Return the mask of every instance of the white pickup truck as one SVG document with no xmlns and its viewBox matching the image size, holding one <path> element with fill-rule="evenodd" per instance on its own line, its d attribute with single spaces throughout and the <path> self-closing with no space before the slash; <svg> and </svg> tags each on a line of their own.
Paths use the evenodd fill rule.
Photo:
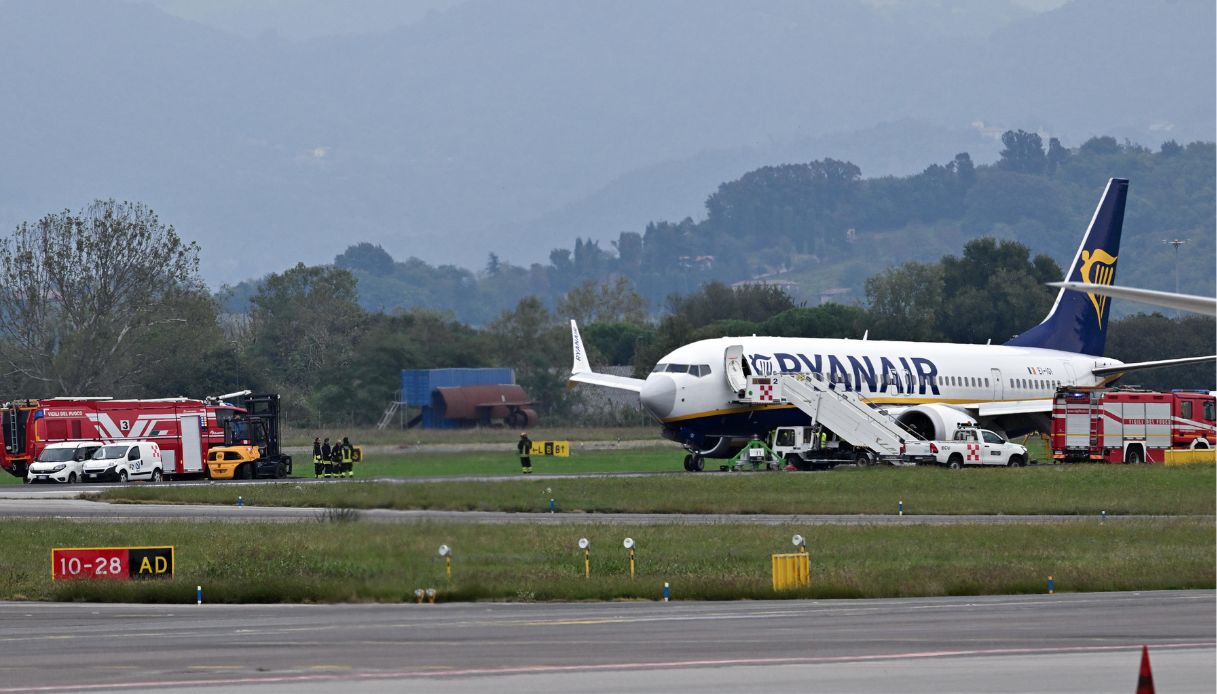
<svg viewBox="0 0 1217 694">
<path fill-rule="evenodd" d="M 960 426 L 949 441 L 912 441 L 905 444 L 903 456 L 911 459 L 930 460 L 953 469 L 959 469 L 967 465 L 1022 467 L 1029 461 L 1026 447 L 1008 441 L 997 433 L 972 426 Z"/>
</svg>

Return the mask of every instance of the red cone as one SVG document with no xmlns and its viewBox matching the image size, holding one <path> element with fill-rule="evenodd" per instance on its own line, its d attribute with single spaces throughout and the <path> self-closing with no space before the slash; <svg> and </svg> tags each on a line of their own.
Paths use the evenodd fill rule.
<svg viewBox="0 0 1217 694">
<path fill-rule="evenodd" d="M 1136 690 L 1136 694 L 1155 694 L 1151 667 L 1149 659 L 1147 646 L 1143 646 L 1139 677 Z"/>
</svg>

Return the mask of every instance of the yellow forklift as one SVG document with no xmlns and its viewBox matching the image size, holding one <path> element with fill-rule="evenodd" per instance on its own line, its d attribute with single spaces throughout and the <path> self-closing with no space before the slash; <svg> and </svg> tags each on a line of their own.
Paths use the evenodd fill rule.
<svg viewBox="0 0 1217 694">
<path fill-rule="evenodd" d="M 225 446 L 210 449 L 207 456 L 207 475 L 212 479 L 283 478 L 292 473 L 292 458 L 281 452 L 280 437 L 280 407 L 278 394 L 245 395 L 243 406 L 246 412 L 236 415 L 224 423 Z"/>
</svg>

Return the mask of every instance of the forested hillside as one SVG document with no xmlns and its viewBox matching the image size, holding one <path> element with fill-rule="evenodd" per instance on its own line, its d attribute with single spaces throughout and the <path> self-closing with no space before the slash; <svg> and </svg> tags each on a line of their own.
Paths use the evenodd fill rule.
<svg viewBox="0 0 1217 694">
<path fill-rule="evenodd" d="M 991 166 L 975 166 L 966 152 L 908 177 L 866 178 L 856 165 L 832 159 L 759 168 L 723 184 L 707 198 L 704 220 L 656 221 L 642 230 L 623 231 L 613 240 L 577 239 L 573 247 L 552 250 L 549 263 L 522 267 L 503 262 L 492 253 L 478 272 L 453 266 L 432 266 L 414 257 L 396 262 L 383 249 L 366 243 L 352 246 L 337 257 L 335 265 L 351 270 L 358 280 L 358 302 L 368 311 L 420 308 L 448 312 L 463 322 L 482 326 L 525 296 L 538 296 L 552 309 L 567 292 L 586 283 L 601 284 L 619 276 L 629 280 L 657 317 L 668 294 L 688 294 L 708 281 L 777 283 L 797 300 L 814 306 L 824 299 L 847 304 L 864 304 L 867 278 L 907 261 L 931 261 L 958 250 L 967 240 L 985 237 L 1014 240 L 1064 266 L 1071 258 L 1108 178 L 1127 177 L 1131 182 L 1118 282 L 1125 285 L 1174 290 L 1175 252 L 1163 239 L 1186 239 L 1179 261 L 1183 289 L 1201 294 L 1214 292 L 1214 169 L 1217 164 L 1212 143 L 1165 143 L 1156 151 L 1109 137 L 1096 137 L 1072 149 L 1032 133 L 1013 131 L 1004 134 L 1002 158 Z M 245 312 L 254 282 L 234 287 L 227 305 L 231 311 Z"/>
</svg>

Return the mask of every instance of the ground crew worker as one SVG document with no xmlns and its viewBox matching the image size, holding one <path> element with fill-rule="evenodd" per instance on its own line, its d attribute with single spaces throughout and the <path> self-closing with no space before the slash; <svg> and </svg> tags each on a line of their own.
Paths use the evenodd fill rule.
<svg viewBox="0 0 1217 694">
<path fill-rule="evenodd" d="M 320 478 L 323 472 L 322 457 L 322 449 L 320 439 L 319 437 L 315 437 L 313 444 L 313 457 L 315 477 Z"/>
<path fill-rule="evenodd" d="M 350 443 L 348 437 L 343 437 L 340 447 L 341 468 L 340 475 L 347 477 L 353 477 L 353 448 Z"/>
<path fill-rule="evenodd" d="M 332 451 L 328 436 L 326 437 L 321 447 L 322 465 L 322 476 L 327 478 L 332 476 Z"/>
<path fill-rule="evenodd" d="M 342 447 L 341 442 L 336 442 L 332 448 L 330 460 L 331 462 L 331 477 L 342 477 Z"/>
<path fill-rule="evenodd" d="M 521 470 L 523 474 L 531 474 L 532 470 L 530 454 L 532 443 L 526 432 L 520 433 L 520 439 L 517 445 L 517 450 L 520 458 Z"/>
<path fill-rule="evenodd" d="M 822 451 L 827 448 L 828 436 L 825 430 L 821 429 L 818 434 L 819 443 L 819 447 Z"/>
</svg>

